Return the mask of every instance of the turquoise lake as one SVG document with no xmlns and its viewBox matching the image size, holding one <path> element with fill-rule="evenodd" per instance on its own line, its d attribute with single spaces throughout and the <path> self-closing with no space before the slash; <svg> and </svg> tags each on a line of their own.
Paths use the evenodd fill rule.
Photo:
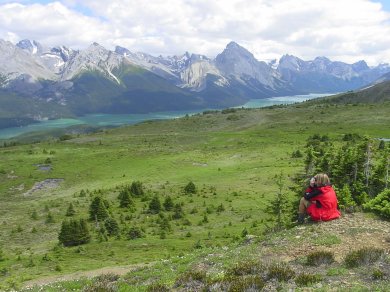
<svg viewBox="0 0 390 292">
<path fill-rule="evenodd" d="M 41 122 L 22 127 L 8 128 L 0 130 L 0 139 L 7 139 L 31 132 L 64 128 L 76 125 L 105 126 L 119 126 L 129 124 L 134 124 L 149 120 L 156 120 L 177 118 L 202 112 L 206 109 L 196 111 L 192 110 L 184 111 L 175 111 L 159 112 L 144 114 L 96 114 L 86 115 L 81 117 L 69 119 L 46 120 Z M 280 104 L 289 104 L 308 100 L 324 96 L 331 95 L 329 92 L 324 94 L 313 94 L 275 97 L 264 99 L 255 99 L 251 100 L 245 104 L 237 107 L 252 108 L 258 108 Z"/>
</svg>

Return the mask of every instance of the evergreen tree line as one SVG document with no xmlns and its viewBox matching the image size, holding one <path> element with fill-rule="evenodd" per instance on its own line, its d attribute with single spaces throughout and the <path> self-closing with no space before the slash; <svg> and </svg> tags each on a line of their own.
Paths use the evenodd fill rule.
<svg viewBox="0 0 390 292">
<path fill-rule="evenodd" d="M 354 134 L 346 134 L 341 141 L 332 142 L 327 136 L 313 135 L 307 141 L 305 149 L 305 173 L 303 177 L 306 179 L 316 173 L 327 173 L 331 179 L 331 181 L 336 190 L 339 202 L 339 206 L 343 209 L 352 210 L 353 208 L 361 206 L 368 210 L 374 210 L 371 208 L 379 203 L 373 203 L 373 199 L 377 198 L 380 194 L 380 205 L 385 200 L 390 201 L 390 197 L 386 195 L 388 190 L 390 181 L 389 177 L 390 163 L 390 145 L 386 145 L 385 141 L 381 140 L 375 140 L 365 136 L 364 137 Z M 388 208 L 390 213 L 390 204 L 384 209 Z M 303 191 L 301 188 L 301 196 Z"/>
</svg>

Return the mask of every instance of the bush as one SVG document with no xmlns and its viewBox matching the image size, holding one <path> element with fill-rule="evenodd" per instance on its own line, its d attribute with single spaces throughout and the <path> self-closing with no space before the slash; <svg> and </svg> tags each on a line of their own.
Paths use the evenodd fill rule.
<svg viewBox="0 0 390 292">
<path fill-rule="evenodd" d="M 374 198 L 367 203 L 363 205 L 364 209 L 368 211 L 371 211 L 384 218 L 389 219 L 390 219 L 390 189 L 386 189 L 383 191 Z"/>
<path fill-rule="evenodd" d="M 230 284 L 229 287 L 228 291 L 231 292 L 252 291 L 260 291 L 264 288 L 265 284 L 264 280 L 259 276 L 257 274 L 256 276 L 252 275 L 251 276 L 241 277 L 237 277 L 229 279 Z"/>
<path fill-rule="evenodd" d="M 140 197 L 144 195 L 144 189 L 142 183 L 143 182 L 137 181 L 133 182 L 132 182 L 130 189 L 130 193 L 131 192 L 133 196 Z"/>
<path fill-rule="evenodd" d="M 73 219 L 63 221 L 60 232 L 58 236 L 59 242 L 65 246 L 75 246 L 87 243 L 89 242 L 91 238 L 87 224 L 84 219 L 75 220 Z"/>
<path fill-rule="evenodd" d="M 193 269 L 187 271 L 178 277 L 175 282 L 175 286 L 181 286 L 193 281 L 198 281 L 204 283 L 208 282 L 207 281 L 207 275 L 205 270 Z"/>
<path fill-rule="evenodd" d="M 226 276 L 235 276 L 254 275 L 259 274 L 263 272 L 266 269 L 264 265 L 260 262 L 252 260 L 247 260 L 245 261 L 239 262 L 237 263 L 226 271 Z"/>
<path fill-rule="evenodd" d="M 111 292 L 118 291 L 117 283 L 116 283 L 119 278 L 119 276 L 114 274 L 104 274 L 106 275 L 101 275 L 93 279 L 92 283 L 85 288 L 84 288 L 83 292 L 91 292 L 100 291 Z"/>
<path fill-rule="evenodd" d="M 267 278 L 270 279 L 275 279 L 279 281 L 287 281 L 294 277 L 295 273 L 287 264 L 283 263 L 276 263 L 271 265 L 268 269 Z"/>
<path fill-rule="evenodd" d="M 295 279 L 295 283 L 299 286 L 306 286 L 322 281 L 322 277 L 320 275 L 316 274 L 311 274 L 301 273 L 303 274 L 299 274 Z"/>
<path fill-rule="evenodd" d="M 184 192 L 187 194 L 195 194 L 196 192 L 196 188 L 195 184 L 191 181 L 184 187 Z"/>
<path fill-rule="evenodd" d="M 141 238 L 143 237 L 143 233 L 141 229 L 138 227 L 131 227 L 128 233 L 128 238 L 131 240 L 138 239 L 136 238 Z"/>
<path fill-rule="evenodd" d="M 171 291 L 169 287 L 167 285 L 160 283 L 154 283 L 150 285 L 149 285 L 146 290 L 148 292 L 167 292 Z"/>
<path fill-rule="evenodd" d="M 323 264 L 330 264 L 334 262 L 334 256 L 333 252 L 323 251 L 317 251 L 310 253 L 307 257 L 307 264 L 311 266 L 319 266 Z"/>
<path fill-rule="evenodd" d="M 358 267 L 362 265 L 367 265 L 375 262 L 379 260 L 384 253 L 385 252 L 381 249 L 373 248 L 364 248 L 348 253 L 344 260 L 345 265 L 349 268 L 353 268 Z"/>
</svg>

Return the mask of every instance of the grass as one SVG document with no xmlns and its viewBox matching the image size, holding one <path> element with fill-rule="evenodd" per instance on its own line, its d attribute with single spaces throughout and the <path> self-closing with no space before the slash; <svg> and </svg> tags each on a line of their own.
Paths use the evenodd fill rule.
<svg viewBox="0 0 390 292">
<path fill-rule="evenodd" d="M 240 119 L 229 118 L 229 114 L 214 113 L 161 122 L 148 122 L 87 135 L 81 135 L 65 141 L 52 140 L 31 144 L 0 148 L 0 244 L 6 260 L 0 262 L 0 269 L 7 269 L 7 273 L 0 276 L 0 283 L 13 282 L 19 284 L 29 279 L 112 266 L 155 262 L 163 259 L 168 260 L 180 255 L 195 253 L 197 242 L 204 249 L 226 246 L 236 243 L 245 228 L 250 235 L 262 236 L 268 217 L 264 212 L 265 201 L 271 200 L 278 189 L 274 178 L 282 172 L 288 185 L 290 176 L 302 170 L 303 158 L 291 158 L 292 152 L 302 148 L 309 136 L 319 133 L 325 134 L 337 142 L 346 132 L 375 137 L 390 137 L 390 131 L 382 125 L 390 124 L 390 107 L 379 105 L 315 105 L 311 108 L 301 105 L 253 110 L 239 110 L 235 113 Z M 121 223 L 121 229 L 126 230 L 134 225 L 144 228 L 146 237 L 134 240 L 110 238 L 106 241 L 99 242 L 94 232 L 92 242 L 80 248 L 58 248 L 58 231 L 70 202 L 76 210 L 76 218 L 88 216 L 89 205 L 95 193 L 100 193 L 111 203 L 110 211 L 119 223 L 121 216 L 131 218 Z M 187 221 L 171 220 L 172 231 L 166 233 L 166 238 L 161 240 L 156 221 L 159 216 L 146 213 L 148 201 L 156 194 L 162 199 L 169 195 L 177 203 L 182 204 Z M 133 181 L 142 181 L 146 189 L 147 199 L 135 199 L 136 211 L 132 213 L 121 209 L 117 198 L 120 188 Z M 63 178 L 57 188 L 43 189 L 24 195 L 34 184 L 49 178 Z M 331 246 L 339 243 L 336 237 L 315 238 L 317 245 Z M 185 195 L 183 189 L 190 181 L 194 182 L 198 190 L 197 194 Z M 51 170 L 42 172 L 37 165 L 45 164 L 50 159 Z M 50 224 L 45 222 L 49 212 L 53 217 L 55 222 Z M 86 196 L 80 196 L 80 190 L 88 191 Z M 224 211 L 215 211 L 222 203 Z M 308 114 L 320 111 L 325 113 L 320 115 Z M 37 218 L 31 218 L 34 210 Z M 208 220 L 204 222 L 205 214 Z"/>
</svg>

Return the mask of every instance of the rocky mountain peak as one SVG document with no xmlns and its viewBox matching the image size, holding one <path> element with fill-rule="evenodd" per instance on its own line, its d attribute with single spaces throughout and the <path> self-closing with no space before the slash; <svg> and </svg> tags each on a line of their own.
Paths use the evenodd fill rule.
<svg viewBox="0 0 390 292">
<path fill-rule="evenodd" d="M 25 39 L 20 41 L 15 45 L 25 51 L 29 52 L 30 54 L 37 55 L 42 53 L 43 52 L 43 48 L 41 44 L 38 42 L 34 40 L 31 40 Z"/>
</svg>

